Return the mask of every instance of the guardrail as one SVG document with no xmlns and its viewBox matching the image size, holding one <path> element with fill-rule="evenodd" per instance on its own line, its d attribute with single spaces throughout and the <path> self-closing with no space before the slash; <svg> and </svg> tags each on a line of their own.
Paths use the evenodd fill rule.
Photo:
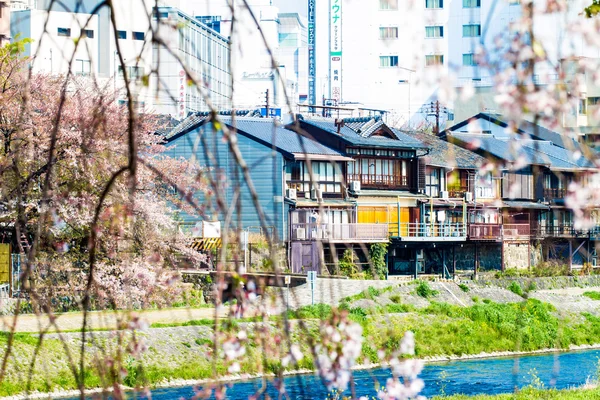
<svg viewBox="0 0 600 400">
<path fill-rule="evenodd" d="M 292 241 L 314 240 L 337 241 L 361 241 L 365 242 L 374 241 L 386 241 L 389 236 L 389 229 L 388 224 L 358 223 L 292 223 L 290 237 Z"/>
<path fill-rule="evenodd" d="M 390 224 L 391 237 L 410 238 L 455 238 L 466 237 L 466 226 L 461 223 L 403 223 L 397 224 Z"/>
<path fill-rule="evenodd" d="M 498 224 L 480 224 L 474 223 L 469 225 L 469 240 L 502 240 L 502 225 Z"/>
</svg>

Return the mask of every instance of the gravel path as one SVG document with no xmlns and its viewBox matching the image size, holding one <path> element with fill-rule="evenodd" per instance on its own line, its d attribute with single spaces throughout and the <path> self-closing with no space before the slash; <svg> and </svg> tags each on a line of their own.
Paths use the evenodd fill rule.
<svg viewBox="0 0 600 400">
<path fill-rule="evenodd" d="M 210 319 L 214 318 L 214 308 L 201 308 L 195 309 L 181 308 L 179 309 L 149 310 L 140 312 L 139 315 L 150 324 L 157 323 L 178 323 L 206 318 Z M 118 325 L 118 321 L 126 314 L 122 312 L 90 312 L 88 325 L 93 329 L 115 329 Z M 47 328 L 50 324 L 48 317 L 45 315 L 39 317 L 29 314 L 18 316 L 17 327 L 16 331 L 21 332 L 40 332 L 41 329 Z M 65 331 L 80 330 L 83 322 L 83 314 L 78 312 L 63 313 L 56 316 L 56 323 L 61 331 Z M 0 319 L 0 330 L 8 331 L 13 324 L 14 316 L 2 316 Z M 50 329 L 51 332 L 56 329 Z"/>
</svg>

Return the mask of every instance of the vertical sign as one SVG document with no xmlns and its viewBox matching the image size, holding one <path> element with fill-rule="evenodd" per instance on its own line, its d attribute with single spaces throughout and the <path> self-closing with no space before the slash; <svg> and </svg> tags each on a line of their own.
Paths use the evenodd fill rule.
<svg viewBox="0 0 600 400">
<path fill-rule="evenodd" d="M 339 104 L 342 98 L 342 8 L 341 10 L 342 0 L 330 0 L 330 75 L 330 86 L 331 90 L 330 97 Z"/>
<path fill-rule="evenodd" d="M 179 83 L 178 87 L 179 87 L 178 93 L 179 91 L 177 110 L 178 115 L 180 120 L 183 120 L 185 117 L 185 112 L 186 82 L 186 74 L 184 70 L 180 70 L 179 75 Z"/>
<path fill-rule="evenodd" d="M 315 6 L 316 0 L 308 0 L 308 103 L 312 105 L 316 104 L 316 26 L 315 22 L 316 10 Z M 308 112 L 315 112 L 312 108 Z"/>
</svg>

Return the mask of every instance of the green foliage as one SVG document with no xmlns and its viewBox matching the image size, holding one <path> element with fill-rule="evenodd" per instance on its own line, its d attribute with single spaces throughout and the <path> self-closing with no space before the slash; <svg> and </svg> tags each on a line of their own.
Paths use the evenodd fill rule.
<svg viewBox="0 0 600 400">
<path fill-rule="evenodd" d="M 373 277 L 380 279 L 385 279 L 387 275 L 386 257 L 388 244 L 386 243 L 375 243 L 370 246 L 369 251 L 370 259 L 373 266 Z"/>
<path fill-rule="evenodd" d="M 466 284 L 462 283 L 458 285 L 461 290 L 466 293 L 467 293 L 471 290 L 470 289 Z"/>
<path fill-rule="evenodd" d="M 313 305 L 300 307 L 299 309 L 295 310 L 291 310 L 287 311 L 289 319 L 326 319 L 330 317 L 332 312 L 332 309 L 330 305 L 320 303 Z"/>
<path fill-rule="evenodd" d="M 400 304 L 401 302 L 401 296 L 397 294 L 390 296 L 389 300 L 396 304 Z"/>
<path fill-rule="evenodd" d="M 515 281 L 513 281 L 508 287 L 507 289 L 516 294 L 520 296 L 523 296 L 523 290 L 519 284 Z"/>
<path fill-rule="evenodd" d="M 401 313 L 412 312 L 416 309 L 411 305 L 407 304 L 390 304 L 385 307 L 385 311 L 388 313 Z"/>
<path fill-rule="evenodd" d="M 583 296 L 585 296 L 591 299 L 596 300 L 600 300 L 600 292 L 594 291 L 587 291 L 583 293 Z"/>
<path fill-rule="evenodd" d="M 213 344 L 213 340 L 204 338 L 197 338 L 196 337 L 195 342 L 198 346 L 212 346 Z"/>
<path fill-rule="evenodd" d="M 370 286 L 367 289 L 368 295 L 370 299 L 373 299 L 381 295 L 381 290 L 378 289 Z"/>
<path fill-rule="evenodd" d="M 585 400 L 600 399 L 600 388 L 585 389 L 568 389 L 558 390 L 554 389 L 542 390 L 530 387 L 526 387 L 516 392 L 496 395 L 478 395 L 472 396 L 464 395 L 442 396 L 431 398 L 434 400 L 516 400 Z"/>
<path fill-rule="evenodd" d="M 592 0 L 592 2 L 589 6 L 584 8 L 584 12 L 587 18 L 590 18 L 597 15 L 600 11 L 600 0 Z"/>
<path fill-rule="evenodd" d="M 416 289 L 416 293 L 420 296 L 427 299 L 438 295 L 440 293 L 436 290 L 433 290 L 426 281 L 419 281 L 419 282 Z"/>
<path fill-rule="evenodd" d="M 357 266 L 354 261 L 355 256 L 352 250 L 348 249 L 344 251 L 343 255 L 338 264 L 340 273 L 342 276 L 346 276 L 351 278 L 355 278 L 359 275 L 359 271 Z"/>
</svg>

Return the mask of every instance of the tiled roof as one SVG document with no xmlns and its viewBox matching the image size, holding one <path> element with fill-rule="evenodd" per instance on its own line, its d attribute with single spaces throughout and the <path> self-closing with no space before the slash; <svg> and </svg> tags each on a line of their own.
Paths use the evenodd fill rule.
<svg viewBox="0 0 600 400">
<path fill-rule="evenodd" d="M 476 169 L 485 163 L 485 158 L 473 152 L 451 143 L 444 141 L 433 135 L 424 133 L 406 133 L 428 146 L 429 153 L 424 157 L 427 165 L 449 168 Z"/>
<path fill-rule="evenodd" d="M 463 143 L 467 149 L 476 151 L 477 150 L 482 151 L 495 157 L 512 163 L 517 161 L 520 158 L 524 158 L 527 163 L 533 163 L 534 160 L 531 158 L 530 154 L 519 146 L 516 141 L 508 141 L 500 140 L 489 134 L 482 134 L 454 133 L 447 136 L 454 138 Z"/>
<path fill-rule="evenodd" d="M 332 149 L 287 129 L 272 119 L 264 118 L 257 118 L 235 117 L 235 125 L 238 133 L 269 146 L 273 144 L 276 149 L 289 154 L 306 154 L 319 155 L 342 156 L 342 154 Z M 210 119 L 205 115 L 193 115 L 184 120 L 167 135 L 167 139 L 171 140 L 181 135 L 196 129 Z M 229 127 L 232 128 L 233 122 L 231 116 L 219 116 L 219 119 Z"/>
<path fill-rule="evenodd" d="M 473 134 L 463 133 L 457 134 L 448 134 L 448 137 L 457 139 L 465 145 L 468 149 L 479 150 L 510 163 L 520 162 L 532 165 L 541 165 L 546 166 L 553 170 L 571 170 L 585 168 L 593 168 L 592 164 L 582 157 L 575 159 L 572 151 L 567 150 L 548 141 L 536 140 L 517 140 L 513 139 L 509 140 L 500 140 L 489 134 Z"/>
<path fill-rule="evenodd" d="M 309 120 L 302 120 L 301 123 L 309 125 L 331 134 L 335 135 L 349 144 L 357 146 L 392 148 L 404 148 L 417 149 L 426 148 L 423 144 L 416 140 L 407 136 L 400 132 L 398 139 L 394 139 L 377 136 L 363 137 L 348 126 L 341 126 L 339 136 L 333 120 L 311 119 Z"/>
</svg>

